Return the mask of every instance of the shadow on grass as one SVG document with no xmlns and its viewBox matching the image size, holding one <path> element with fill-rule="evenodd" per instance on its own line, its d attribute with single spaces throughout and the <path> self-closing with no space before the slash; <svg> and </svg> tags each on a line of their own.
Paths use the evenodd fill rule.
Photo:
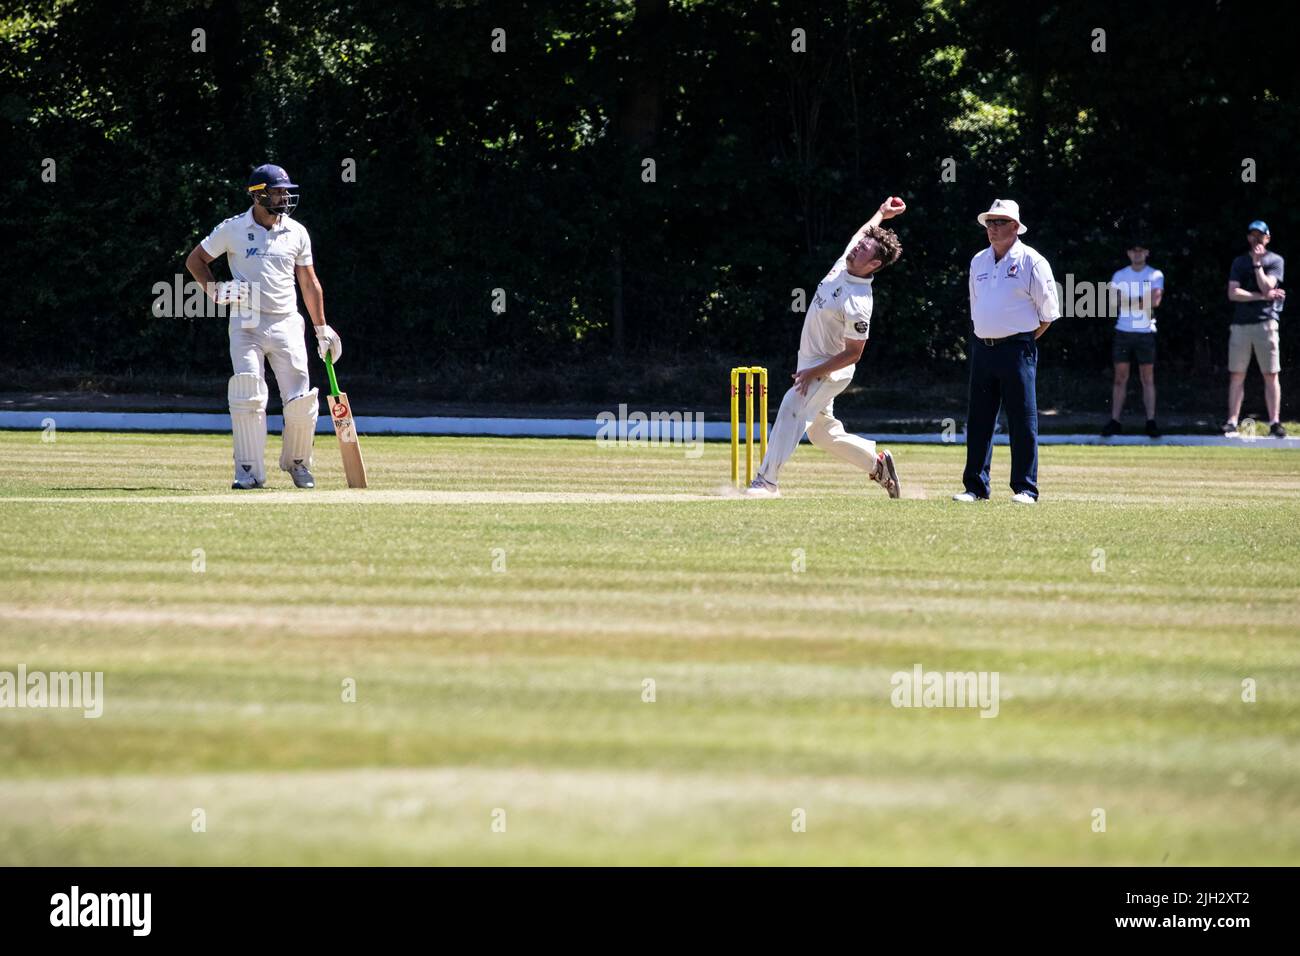
<svg viewBox="0 0 1300 956">
<path fill-rule="evenodd" d="M 170 491 L 183 492 L 191 489 L 165 486 L 58 486 L 47 489 L 53 491 Z"/>
</svg>

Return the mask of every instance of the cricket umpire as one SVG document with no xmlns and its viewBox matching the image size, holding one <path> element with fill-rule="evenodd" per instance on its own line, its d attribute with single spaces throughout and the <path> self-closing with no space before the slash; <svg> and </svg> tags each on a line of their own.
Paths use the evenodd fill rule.
<svg viewBox="0 0 1300 956">
<path fill-rule="evenodd" d="M 1037 340 L 1061 314 L 1050 264 L 1041 254 L 1018 240 L 1026 231 L 1016 201 L 996 199 L 988 211 L 976 216 L 988 237 L 989 247 L 976 254 L 971 261 L 968 284 L 973 331 L 970 347 L 970 375 L 967 424 L 967 457 L 963 478 L 964 490 L 952 500 L 967 503 L 988 499 L 994 427 L 1001 407 L 1006 409 L 1011 451 L 1011 475 L 1012 501 L 1019 504 L 1037 503 L 1037 413 L 1036 394 Z"/>
</svg>

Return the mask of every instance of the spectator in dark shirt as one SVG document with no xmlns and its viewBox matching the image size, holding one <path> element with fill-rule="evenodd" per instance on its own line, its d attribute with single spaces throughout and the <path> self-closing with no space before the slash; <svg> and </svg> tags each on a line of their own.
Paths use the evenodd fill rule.
<svg viewBox="0 0 1300 956">
<path fill-rule="evenodd" d="M 1262 374 L 1271 435 L 1280 439 L 1287 435 L 1280 421 L 1281 392 L 1278 322 L 1286 292 L 1281 287 L 1284 274 L 1284 257 L 1267 251 L 1271 236 L 1267 224 L 1260 219 L 1249 223 L 1247 237 L 1248 253 L 1238 256 L 1231 265 L 1228 287 L 1228 299 L 1233 305 L 1229 351 L 1229 373 L 1228 417 L 1223 429 L 1225 435 L 1232 436 L 1238 434 L 1238 421 L 1244 394 L 1244 383 L 1253 352 L 1257 360 Z"/>
</svg>

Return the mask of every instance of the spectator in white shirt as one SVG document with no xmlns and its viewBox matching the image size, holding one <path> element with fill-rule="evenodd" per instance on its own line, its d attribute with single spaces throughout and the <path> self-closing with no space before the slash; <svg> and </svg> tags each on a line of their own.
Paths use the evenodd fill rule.
<svg viewBox="0 0 1300 956">
<path fill-rule="evenodd" d="M 1146 434 L 1152 438 L 1160 437 L 1156 416 L 1156 392 L 1154 378 L 1154 367 L 1156 352 L 1156 334 L 1155 309 L 1163 302 L 1164 274 L 1147 263 L 1149 251 L 1144 242 L 1135 239 L 1126 251 L 1131 265 L 1115 272 L 1109 284 L 1115 292 L 1118 306 L 1112 352 L 1114 371 L 1111 418 L 1101 431 L 1103 438 L 1123 433 L 1121 419 L 1132 365 L 1137 364 L 1141 381 L 1146 419 Z"/>
</svg>

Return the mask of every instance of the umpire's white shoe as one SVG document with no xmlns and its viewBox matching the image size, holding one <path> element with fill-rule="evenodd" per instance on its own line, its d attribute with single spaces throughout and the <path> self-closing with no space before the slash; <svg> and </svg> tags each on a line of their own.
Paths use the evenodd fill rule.
<svg viewBox="0 0 1300 956">
<path fill-rule="evenodd" d="M 761 478 L 756 477 L 748 487 L 744 491 L 744 496 L 750 498 L 780 498 L 780 493 L 776 485 L 772 485 L 768 483 Z"/>
<path fill-rule="evenodd" d="M 1011 496 L 1011 500 L 1013 503 L 1025 505 L 1033 505 L 1037 503 L 1037 499 L 1025 492 L 1021 492 Z"/>
<path fill-rule="evenodd" d="M 987 500 L 965 491 L 952 496 L 952 501 L 963 503 L 972 503 Z"/>
<path fill-rule="evenodd" d="M 900 497 L 901 491 L 897 473 L 891 453 L 887 450 L 877 454 L 877 461 L 876 468 L 872 473 L 870 477 L 885 489 L 890 498 L 896 499 Z"/>
<path fill-rule="evenodd" d="M 309 489 L 315 487 L 314 477 L 303 463 L 299 460 L 295 460 L 294 465 L 288 470 L 296 487 Z"/>
</svg>

